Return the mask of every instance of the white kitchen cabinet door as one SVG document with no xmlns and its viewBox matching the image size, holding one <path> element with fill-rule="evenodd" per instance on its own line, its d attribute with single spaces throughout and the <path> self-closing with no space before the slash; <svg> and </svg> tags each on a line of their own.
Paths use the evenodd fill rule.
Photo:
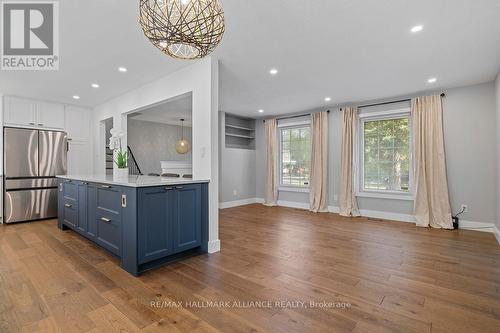
<svg viewBox="0 0 500 333">
<path fill-rule="evenodd" d="M 55 103 L 43 102 L 39 102 L 37 105 L 37 120 L 36 127 L 55 129 L 64 129 L 65 123 L 65 114 L 64 105 Z"/>
<path fill-rule="evenodd" d="M 74 175 L 87 175 L 91 174 L 91 158 L 90 143 L 86 142 L 68 141 L 69 148 L 68 153 L 67 161 L 68 167 L 67 173 Z"/>
<path fill-rule="evenodd" d="M 71 106 L 67 106 L 65 112 L 65 130 L 68 134 L 68 138 L 73 140 L 84 141 L 88 141 L 90 137 L 90 110 L 88 109 Z"/>
<path fill-rule="evenodd" d="M 7 126 L 36 126 L 36 105 L 33 101 L 25 99 L 14 97 L 4 97 L 4 124 Z"/>
</svg>

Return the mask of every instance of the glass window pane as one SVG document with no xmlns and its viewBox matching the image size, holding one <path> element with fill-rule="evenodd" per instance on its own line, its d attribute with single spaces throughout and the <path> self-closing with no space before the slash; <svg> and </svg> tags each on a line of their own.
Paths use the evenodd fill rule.
<svg viewBox="0 0 500 333">
<path fill-rule="evenodd" d="M 363 186 L 365 190 L 384 190 L 409 192 L 409 172 L 410 140 L 409 117 L 404 118 L 373 120 L 364 121 L 363 132 L 363 136 L 364 150 L 363 154 L 364 162 L 363 168 L 364 182 Z"/>
<path fill-rule="evenodd" d="M 309 126 L 302 126 L 304 127 L 284 128 L 281 129 L 281 146 L 280 158 L 282 168 L 281 169 L 281 184 L 293 186 L 308 186 L 310 173 L 310 139 L 311 131 Z"/>
</svg>

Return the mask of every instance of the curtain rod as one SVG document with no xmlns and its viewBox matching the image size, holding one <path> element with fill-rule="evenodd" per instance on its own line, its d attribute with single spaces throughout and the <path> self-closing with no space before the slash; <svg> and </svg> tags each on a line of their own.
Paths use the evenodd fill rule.
<svg viewBox="0 0 500 333">
<path fill-rule="evenodd" d="M 359 108 L 363 108 L 377 106 L 391 104 L 405 102 L 411 101 L 411 99 L 403 99 L 401 100 L 397 100 L 393 101 L 385 102 L 378 103 L 365 105 L 359 106 L 357 107 Z M 440 95 L 441 97 L 445 97 L 446 96 L 445 93 L 441 93 Z M 344 110 L 342 109 L 344 108 L 340 108 L 340 111 Z"/>
<path fill-rule="evenodd" d="M 304 114 L 301 114 L 289 116 L 279 117 L 281 118 L 276 118 L 276 120 L 290 119 L 295 118 L 307 116 L 311 115 L 313 113 L 308 113 Z M 328 113 L 330 113 L 330 110 L 325 111 Z M 266 120 L 264 118 L 263 122 L 265 123 Z"/>
</svg>

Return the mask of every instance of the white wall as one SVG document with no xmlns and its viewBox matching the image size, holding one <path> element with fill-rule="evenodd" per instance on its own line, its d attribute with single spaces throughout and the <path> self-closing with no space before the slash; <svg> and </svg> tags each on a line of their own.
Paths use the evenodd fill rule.
<svg viewBox="0 0 500 333">
<path fill-rule="evenodd" d="M 181 136 L 182 127 L 180 126 L 133 119 L 128 119 L 127 140 L 141 171 L 145 175 L 152 173 L 161 174 L 161 161 L 182 161 L 190 164 L 192 160 L 192 150 L 185 154 L 180 154 L 176 152 L 175 145 Z M 191 127 L 184 127 L 184 138 L 191 143 L 192 141 Z"/>
<path fill-rule="evenodd" d="M 221 134 L 219 138 L 220 158 L 220 182 L 219 201 L 222 207 L 229 205 L 233 202 L 237 201 L 239 202 L 256 198 L 256 151 L 249 149 L 234 149 L 225 147 L 225 112 L 219 112 L 219 126 Z"/>
<path fill-rule="evenodd" d="M 497 229 L 500 230 L 500 71 L 497 77 L 495 86 L 496 90 L 496 131 L 497 135 L 496 140 L 497 146 L 497 150 L 496 154 L 497 158 L 497 188 L 496 186 L 497 192 L 496 201 L 495 206 L 497 207 L 496 222 Z M 497 234 L 497 237 L 500 237 L 500 234 Z M 498 238 L 498 239 L 500 243 L 500 238 Z"/>
<path fill-rule="evenodd" d="M 169 75 L 122 95 L 99 106 L 94 109 L 94 133 L 99 133 L 101 121 L 110 117 L 114 117 L 114 127 L 126 134 L 122 145 L 127 146 L 127 113 L 140 110 L 157 104 L 177 96 L 192 92 L 193 99 L 192 108 L 192 145 L 193 179 L 210 179 L 209 192 L 209 207 L 210 211 L 209 224 L 209 252 L 217 252 L 221 246 L 218 237 L 218 94 L 218 61 L 208 57 Z M 104 174 L 104 143 L 98 138 L 95 143 L 96 160 L 94 171 L 99 174 Z"/>
<path fill-rule="evenodd" d="M 444 100 L 444 127 L 448 174 L 451 202 L 453 212 L 458 213 L 461 203 L 469 205 L 469 213 L 463 214 L 461 219 L 473 222 L 493 223 L 497 214 L 496 209 L 496 154 L 495 99 L 494 82 L 484 84 L 447 90 Z M 341 113 L 338 107 L 330 108 L 329 123 L 329 197 L 328 201 L 330 206 L 338 208 L 338 201 L 340 170 L 341 126 Z M 360 209 L 371 213 L 384 212 L 396 218 L 401 218 L 411 215 L 413 211 L 413 201 L 370 198 L 357 198 Z M 262 198 L 264 193 L 265 171 L 265 141 L 262 121 L 258 121 L 256 132 L 256 162 L 256 188 L 257 196 Z M 279 201 L 294 202 L 298 206 L 305 205 L 309 202 L 308 193 L 279 192 Z M 370 104 L 370 102 L 364 102 L 358 104 Z"/>
</svg>

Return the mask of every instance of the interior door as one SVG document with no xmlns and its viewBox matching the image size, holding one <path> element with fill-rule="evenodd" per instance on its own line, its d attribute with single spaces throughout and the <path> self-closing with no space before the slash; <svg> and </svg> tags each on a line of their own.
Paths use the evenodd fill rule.
<svg viewBox="0 0 500 333">
<path fill-rule="evenodd" d="M 37 177 L 39 173 L 39 167 L 38 152 L 39 142 L 38 131 L 34 130 L 13 128 L 5 128 L 4 133 L 4 164 L 5 168 L 4 172 L 6 178 Z"/>
<path fill-rule="evenodd" d="M 67 170 L 67 136 L 65 132 L 47 131 L 39 131 L 39 172 L 40 176 L 49 177 L 66 174 Z"/>
</svg>

